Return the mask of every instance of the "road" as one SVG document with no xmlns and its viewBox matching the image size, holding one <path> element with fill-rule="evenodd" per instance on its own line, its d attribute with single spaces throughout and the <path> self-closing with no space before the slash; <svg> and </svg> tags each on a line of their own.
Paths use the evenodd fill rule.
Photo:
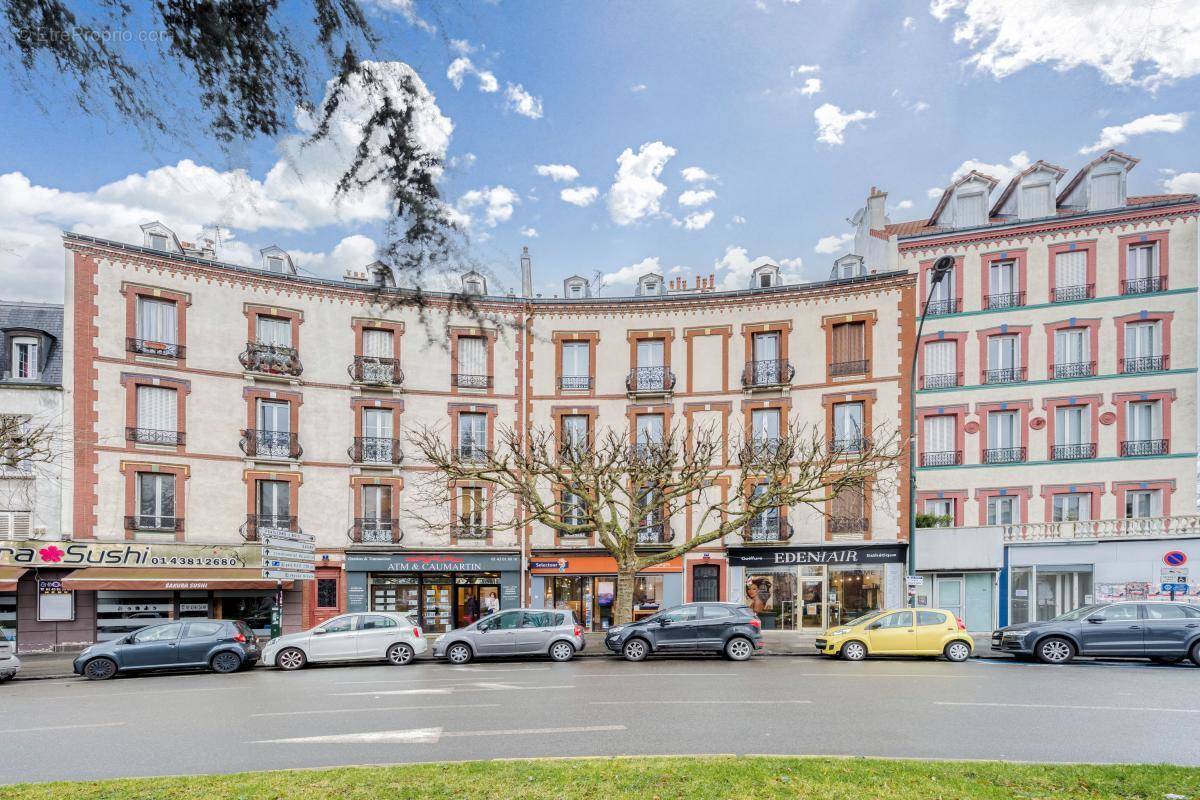
<svg viewBox="0 0 1200 800">
<path fill-rule="evenodd" d="M 567 664 L 526 661 L 489 662 L 456 667 L 425 661 L 406 667 L 372 666 L 322 667 L 289 674 L 263 668 L 235 675 L 181 674 L 120 678 L 104 683 L 52 679 L 0 686 L 5 756 L 0 762 L 0 783 L 444 760 L 630 754 L 815 754 L 1040 761 L 1159 762 L 1200 765 L 1200 667 L 1081 662 L 1064 668 L 977 658 L 961 665 L 940 661 L 881 660 L 853 663 L 812 658 L 759 658 L 739 665 L 714 658 L 652 660 L 637 665 L 610 659 L 580 659 Z"/>
</svg>

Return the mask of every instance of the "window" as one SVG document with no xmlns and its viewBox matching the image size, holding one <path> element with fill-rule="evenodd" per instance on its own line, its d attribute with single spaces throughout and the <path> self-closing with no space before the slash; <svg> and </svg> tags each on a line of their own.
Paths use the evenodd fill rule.
<svg viewBox="0 0 1200 800">
<path fill-rule="evenodd" d="M 642 368 L 661 368 L 664 364 L 664 356 L 665 342 L 660 339 L 645 339 L 638 341 L 637 350 L 637 367 Z"/>
<path fill-rule="evenodd" d="M 1089 619 L 1097 619 L 1107 621 L 1131 621 L 1139 619 L 1138 605 L 1125 603 L 1111 606 L 1102 609 L 1090 615 Z"/>
<path fill-rule="evenodd" d="M 1046 182 L 1032 184 L 1025 184 L 1021 186 L 1018 202 L 1019 207 L 1018 211 L 1020 219 L 1033 219 L 1052 215 L 1052 196 L 1051 185 Z"/>
<path fill-rule="evenodd" d="M 175 302 L 162 300 L 139 295 L 137 299 L 137 337 L 144 342 L 168 345 L 178 345 L 177 306 Z"/>
<path fill-rule="evenodd" d="M 1148 490 L 1126 491 L 1125 496 L 1125 519 L 1158 517 L 1162 516 L 1162 509 L 1161 490 Z"/>
<path fill-rule="evenodd" d="M 949 624 L 945 614 L 929 611 L 917 611 L 917 626 L 936 626 Z"/>
<path fill-rule="evenodd" d="M 133 639 L 133 643 L 143 643 L 167 641 L 178 639 L 182 629 L 182 623 L 177 622 L 169 624 L 153 627 L 136 634 Z"/>
<path fill-rule="evenodd" d="M 865 489 L 863 485 L 859 484 L 854 486 L 846 486 L 834 496 L 830 503 L 831 527 L 831 533 L 854 533 L 865 532 L 868 526 Z"/>
<path fill-rule="evenodd" d="M 1090 438 L 1089 419 L 1090 415 L 1088 406 L 1061 406 L 1055 409 L 1055 445 L 1062 446 L 1070 446 L 1083 444 Z"/>
<path fill-rule="evenodd" d="M 490 377 L 488 371 L 486 338 L 477 336 L 460 336 L 457 340 L 457 386 L 467 388 L 488 388 Z"/>
<path fill-rule="evenodd" d="M 137 473 L 137 510 L 136 525 L 137 529 L 158 530 L 174 530 L 176 526 L 176 478 L 173 474 L 153 473 Z"/>
<path fill-rule="evenodd" d="M 586 341 L 570 341 L 562 343 L 562 367 L 561 384 L 563 389 L 590 389 L 590 343 Z"/>
<path fill-rule="evenodd" d="M 352 631 L 354 620 L 354 616 L 344 616 L 336 618 L 325 623 L 322 627 L 326 634 L 337 633 L 346 633 Z"/>
<path fill-rule="evenodd" d="M 465 293 L 479 295 L 483 293 L 483 286 L 481 280 L 474 278 L 469 278 L 464 283 Z"/>
<path fill-rule="evenodd" d="M 1091 290 L 1088 286 L 1087 255 L 1087 250 L 1070 250 L 1057 253 L 1055 257 L 1055 288 L 1052 300 L 1058 302 L 1088 299 L 1091 295 Z"/>
<path fill-rule="evenodd" d="M 957 386 L 959 381 L 957 365 L 957 342 L 953 340 L 940 340 L 926 343 L 923 355 L 923 379 L 921 388 L 928 389 L 945 388 Z"/>
<path fill-rule="evenodd" d="M 361 618 L 358 630 L 376 630 L 390 628 L 397 628 L 398 626 L 395 620 L 389 617 L 378 615 L 366 615 Z"/>
<path fill-rule="evenodd" d="M 956 502 L 954 498 L 931 498 L 924 501 L 924 513 L 937 519 L 932 527 L 950 527 L 955 524 L 956 514 Z"/>
<path fill-rule="evenodd" d="M 1013 260 L 995 261 L 989 265 L 988 278 L 988 289 L 987 308 L 1006 308 L 1021 305 L 1017 263 Z"/>
<path fill-rule="evenodd" d="M 291 514 L 290 503 L 291 495 L 289 482 L 273 480 L 258 480 L 257 485 L 257 496 L 256 501 L 260 527 L 270 528 L 291 529 Z"/>
<path fill-rule="evenodd" d="M 636 442 L 639 448 L 663 444 L 664 420 L 662 414 L 642 414 L 635 417 L 635 424 Z"/>
<path fill-rule="evenodd" d="M 987 195 L 982 192 L 973 192 L 968 194 L 962 194 L 957 197 L 956 227 L 962 227 L 977 226 L 987 224 Z"/>
<path fill-rule="evenodd" d="M 985 456 L 985 463 L 1003 463 L 1023 460 L 1019 453 L 1013 452 L 1020 448 L 1019 411 L 988 411 L 987 420 L 987 452 Z"/>
<path fill-rule="evenodd" d="M 833 408 L 834 434 L 834 448 L 846 452 L 859 452 L 864 446 L 863 420 L 864 416 L 864 404 L 860 402 L 836 403 Z"/>
<path fill-rule="evenodd" d="M 924 421 L 924 450 L 922 457 L 922 466 L 947 466 L 957 464 L 960 459 L 960 455 L 957 450 L 957 421 L 955 415 L 936 415 L 926 417 Z"/>
<path fill-rule="evenodd" d="M 702 606 L 702 617 L 707 620 L 712 619 L 722 619 L 731 617 L 735 615 L 733 610 L 727 606 L 711 604 Z"/>
<path fill-rule="evenodd" d="M 276 458 L 292 458 L 290 406 L 289 402 L 258 399 L 256 415 L 258 427 L 254 437 L 254 455 Z"/>
<path fill-rule="evenodd" d="M 339 606 L 337 595 L 337 579 L 325 578 L 318 578 L 316 581 L 316 604 L 318 608 L 335 608 Z"/>
<path fill-rule="evenodd" d="M 753 352 L 754 360 L 759 362 L 766 361 L 776 361 L 780 358 L 779 335 L 777 332 L 755 333 L 753 339 Z"/>
<path fill-rule="evenodd" d="M 506 630 L 517 629 L 520 625 L 523 611 L 508 611 L 496 615 L 487 620 L 487 622 L 479 625 L 487 630 Z"/>
<path fill-rule="evenodd" d="M 488 447 L 487 415 L 483 413 L 471 412 L 464 412 L 459 414 L 458 421 L 458 446 L 460 458 L 485 458 Z"/>
<path fill-rule="evenodd" d="M 1024 370 L 1022 370 L 1020 340 L 1018 335 L 1005 334 L 987 337 L 987 369 L 984 382 L 990 384 L 1016 382 L 1024 379 Z"/>
<path fill-rule="evenodd" d="M 32 512 L 28 510 L 0 510 L 0 539 L 21 539 L 28 538 L 32 532 Z"/>
<path fill-rule="evenodd" d="M 644 292 L 649 295 L 658 294 L 658 286 L 657 282 L 651 281 L 647 281 L 644 285 Z"/>
<path fill-rule="evenodd" d="M 765 409 L 756 409 L 751 412 L 752 439 L 756 446 L 769 446 L 777 444 L 780 438 L 781 418 L 781 411 L 775 407 Z"/>
<path fill-rule="evenodd" d="M 759 273 L 759 288 L 769 288 L 772 284 L 772 275 L 768 272 Z"/>
<path fill-rule="evenodd" d="M 929 303 L 929 314 L 943 314 L 950 313 L 953 309 L 953 302 L 955 298 L 955 292 L 956 270 L 951 269 L 937 285 L 933 287 Z M 933 273 L 931 269 L 926 275 L 931 280 Z"/>
<path fill-rule="evenodd" d="M 1052 522 L 1088 521 L 1091 517 L 1091 493 L 1062 493 L 1053 496 L 1052 505 Z"/>
<path fill-rule="evenodd" d="M 481 530 L 484 525 L 484 491 L 482 487 L 460 487 L 458 501 L 459 524 L 464 531 L 471 532 Z"/>
<path fill-rule="evenodd" d="M 780 509 L 776 507 L 768 507 L 749 521 L 749 540 L 754 541 L 775 541 L 780 539 Z M 756 499 L 767 493 L 769 485 L 765 483 L 761 483 L 754 486 L 752 490 L 752 494 Z"/>
<path fill-rule="evenodd" d="M 216 637 L 220 632 L 223 626 L 222 622 L 194 622 L 189 624 L 184 638 L 192 639 Z"/>
<path fill-rule="evenodd" d="M 1129 245 L 1126 262 L 1126 280 L 1131 281 L 1139 281 L 1158 277 L 1158 247 L 1157 243 Z"/>
<path fill-rule="evenodd" d="M 586 521 L 585 505 L 583 497 L 564 490 L 562 497 L 562 521 L 567 524 L 574 525 L 583 525 Z"/>
<path fill-rule="evenodd" d="M 164 251 L 168 251 L 168 238 L 164 234 L 158 233 L 151 233 L 149 236 L 150 247 L 155 250 Z"/>
<path fill-rule="evenodd" d="M 157 386 L 139 385 L 136 391 L 136 426 L 138 430 L 137 441 L 166 444 L 178 443 L 178 410 L 176 389 Z"/>
<path fill-rule="evenodd" d="M 1188 619 L 1200 616 L 1200 609 L 1190 608 L 1167 603 L 1148 603 L 1141 606 L 1144 617 L 1149 620 L 1165 620 Z"/>
<path fill-rule="evenodd" d="M 563 415 L 562 420 L 562 445 L 577 453 L 584 450 L 589 446 L 589 418 L 585 415 Z"/>
<path fill-rule="evenodd" d="M 367 485 L 361 487 L 361 501 L 362 505 L 361 530 L 363 542 L 391 542 L 394 523 L 392 504 L 392 487 L 385 485 Z"/>
<path fill-rule="evenodd" d="M 572 283 L 569 288 L 569 294 L 572 299 L 578 299 L 583 297 L 583 285 L 578 283 Z"/>
<path fill-rule="evenodd" d="M 38 360 L 38 341 L 35 337 L 21 337 L 13 338 L 12 349 L 12 378 L 19 380 L 36 380 L 39 375 L 40 368 Z"/>
<path fill-rule="evenodd" d="M 393 462 L 396 454 L 393 433 L 393 410 L 385 408 L 363 408 L 362 413 L 362 441 L 359 455 L 362 462 L 387 464 Z"/>
<path fill-rule="evenodd" d="M 904 611 L 886 615 L 873 625 L 876 627 L 885 629 L 906 628 L 913 627 L 913 612 L 909 611 Z"/>
<path fill-rule="evenodd" d="M 1087 328 L 1066 328 L 1055 331 L 1054 338 L 1054 355 L 1056 367 L 1076 364 L 1089 361 L 1090 353 L 1090 343 Z"/>
<path fill-rule="evenodd" d="M 1089 210 L 1093 211 L 1118 207 L 1123 204 L 1121 188 L 1121 174 L 1117 172 L 1102 174 L 1097 174 L 1093 171 L 1090 180 Z"/>
<path fill-rule="evenodd" d="M 1017 508 L 1018 498 L 1011 496 L 993 496 L 988 498 L 986 513 L 987 525 L 1007 525 L 1016 524 L 1018 519 Z"/>
<path fill-rule="evenodd" d="M 656 618 L 671 623 L 677 623 L 694 621 L 699 618 L 699 606 L 686 606 L 664 612 Z"/>
<path fill-rule="evenodd" d="M 549 628 L 554 626 L 556 617 L 561 616 L 551 612 L 531 611 L 524 611 L 520 625 L 523 628 Z"/>
<path fill-rule="evenodd" d="M 362 337 L 363 356 L 373 358 L 392 358 L 394 353 L 394 332 L 386 329 L 364 329 Z"/>
<path fill-rule="evenodd" d="M 260 314 L 256 319 L 256 335 L 258 344 L 281 347 L 291 347 L 291 321 L 285 318 L 275 317 Z"/>
<path fill-rule="evenodd" d="M 844 375 L 865 373 L 867 369 L 865 349 L 865 331 L 866 327 L 864 322 L 848 322 L 832 325 L 832 353 L 830 357 L 831 375 Z"/>
<path fill-rule="evenodd" d="M 1159 441 L 1162 437 L 1161 402 L 1155 401 L 1138 401 L 1128 403 L 1126 407 L 1127 420 L 1126 424 L 1128 441 L 1133 442 Z"/>
<path fill-rule="evenodd" d="M 270 256 L 266 258 L 268 271 L 275 273 L 284 273 L 284 261 L 281 257 L 275 256 Z"/>
<path fill-rule="evenodd" d="M 1166 369 L 1167 365 L 1162 353 L 1162 326 L 1160 321 L 1146 321 L 1125 324 L 1124 351 L 1122 366 L 1123 373 L 1134 373 L 1154 371 Z"/>
</svg>

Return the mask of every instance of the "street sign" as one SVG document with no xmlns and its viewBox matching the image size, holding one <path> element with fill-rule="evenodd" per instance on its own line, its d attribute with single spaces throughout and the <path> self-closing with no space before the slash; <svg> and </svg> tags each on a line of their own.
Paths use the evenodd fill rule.
<svg viewBox="0 0 1200 800">
<path fill-rule="evenodd" d="M 1161 591 L 1164 593 L 1187 594 L 1188 590 L 1188 583 L 1161 583 Z"/>
<path fill-rule="evenodd" d="M 315 565 L 311 562 L 294 561 L 286 560 L 268 560 L 264 562 L 264 569 L 278 569 L 296 571 L 311 572 L 315 569 Z"/>
<path fill-rule="evenodd" d="M 916 575 L 909 575 L 906 579 L 907 586 L 912 587 L 918 587 L 923 586 L 925 581 L 924 576 Z"/>
<path fill-rule="evenodd" d="M 1161 568 L 1160 573 L 1160 581 L 1164 583 L 1175 583 L 1186 582 L 1188 575 L 1188 568 L 1183 567 L 1181 568 Z"/>
<path fill-rule="evenodd" d="M 272 534 L 268 534 L 263 537 L 263 543 L 265 547 L 276 547 L 293 550 L 307 552 L 315 552 L 315 546 L 313 543 L 305 542 L 279 537 Z"/>
<path fill-rule="evenodd" d="M 1170 567 L 1180 567 L 1187 563 L 1187 555 L 1181 551 L 1177 550 L 1173 550 L 1166 553 L 1163 558 L 1163 563 Z"/>
<path fill-rule="evenodd" d="M 315 573 L 285 570 L 263 569 L 262 573 L 263 579 L 280 580 L 293 580 L 306 581 L 315 579 Z"/>
<path fill-rule="evenodd" d="M 284 539 L 295 542 L 302 542 L 310 544 L 315 544 L 315 535 L 282 529 L 268 528 L 260 528 L 259 533 L 264 539 L 271 537 L 278 539 Z"/>
<path fill-rule="evenodd" d="M 313 552 L 308 553 L 297 551 L 272 548 L 263 548 L 263 560 L 276 559 L 287 559 L 311 562 L 315 560 Z"/>
</svg>

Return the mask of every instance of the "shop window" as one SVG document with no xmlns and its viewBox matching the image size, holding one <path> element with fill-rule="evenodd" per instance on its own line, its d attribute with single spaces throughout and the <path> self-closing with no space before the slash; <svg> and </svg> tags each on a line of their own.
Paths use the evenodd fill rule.
<svg viewBox="0 0 1200 800">
<path fill-rule="evenodd" d="M 664 589 L 664 580 L 662 576 L 636 576 L 634 583 L 634 613 L 645 613 L 657 611 L 661 608 Z"/>
<path fill-rule="evenodd" d="M 75 620 L 74 593 L 70 590 L 64 589 L 60 580 L 48 579 L 38 581 L 38 621 L 54 622 Z"/>
<path fill-rule="evenodd" d="M 797 577 L 794 569 L 776 571 L 768 570 L 748 574 L 744 589 L 745 603 L 760 617 L 764 629 L 794 629 L 796 624 L 795 611 L 795 602 L 797 594 Z"/>
<path fill-rule="evenodd" d="M 841 568 L 831 567 L 829 573 L 829 588 L 828 597 L 829 625 L 844 624 L 869 612 L 883 608 L 883 570 L 868 568 Z"/>
<path fill-rule="evenodd" d="M 318 608 L 336 608 L 339 606 L 338 599 L 338 579 L 318 578 L 316 581 L 316 604 Z"/>
<path fill-rule="evenodd" d="M 1012 567 L 1009 599 L 1010 623 L 1015 624 L 1027 622 L 1049 620 L 1093 602 L 1093 575 L 1091 566 L 1034 566 L 1032 567 Z"/>
</svg>

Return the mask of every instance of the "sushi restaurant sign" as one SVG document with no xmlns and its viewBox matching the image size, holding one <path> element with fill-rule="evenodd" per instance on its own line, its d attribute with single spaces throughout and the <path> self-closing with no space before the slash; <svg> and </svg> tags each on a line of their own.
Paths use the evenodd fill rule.
<svg viewBox="0 0 1200 800">
<path fill-rule="evenodd" d="M 98 567 L 225 568 L 256 568 L 262 565 L 261 547 L 257 545 L 195 545 L 164 543 L 102 542 L 15 540 L 0 542 L 0 566 L 55 567 L 71 568 Z"/>
</svg>

